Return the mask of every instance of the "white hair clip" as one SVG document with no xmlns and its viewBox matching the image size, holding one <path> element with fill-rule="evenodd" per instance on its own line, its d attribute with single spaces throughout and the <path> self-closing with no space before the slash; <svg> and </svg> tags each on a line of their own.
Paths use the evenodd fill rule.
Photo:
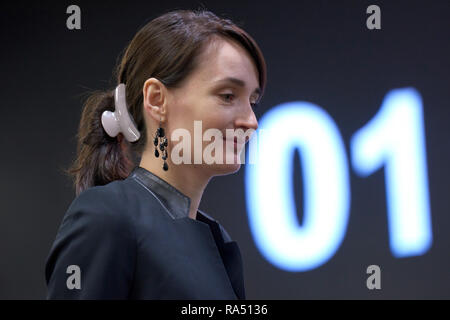
<svg viewBox="0 0 450 320">
<path fill-rule="evenodd" d="M 106 110 L 102 113 L 101 121 L 103 127 L 107 133 L 111 137 L 115 137 L 121 132 L 129 142 L 133 142 L 138 140 L 140 138 L 140 134 L 130 114 L 129 113 L 126 101 L 125 84 L 121 83 L 116 87 L 114 96 L 115 100 L 115 111 L 113 112 Z"/>
</svg>

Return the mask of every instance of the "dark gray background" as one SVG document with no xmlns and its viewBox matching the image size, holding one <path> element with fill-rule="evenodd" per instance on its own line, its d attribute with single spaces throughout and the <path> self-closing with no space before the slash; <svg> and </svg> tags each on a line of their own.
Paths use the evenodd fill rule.
<svg viewBox="0 0 450 320">
<path fill-rule="evenodd" d="M 310 101 L 324 108 L 337 123 L 348 149 L 350 136 L 376 114 L 386 93 L 391 89 L 412 86 L 419 91 L 423 99 L 433 235 L 433 246 L 424 256 L 396 260 L 390 252 L 387 228 L 384 174 L 382 169 L 364 180 L 351 173 L 351 214 L 346 236 L 340 248 L 329 262 L 309 272 L 291 273 L 278 269 L 265 260 L 255 247 L 247 221 L 244 187 L 244 166 L 238 174 L 213 179 L 203 197 L 201 208 L 219 220 L 239 244 L 244 258 L 247 299 L 361 298 L 365 299 L 390 298 L 450 298 L 450 254 L 449 137 L 450 1 L 319 1 L 177 1 L 65 1 L 1 2 L 1 94 L 0 265 L 0 299 L 41 299 L 45 297 L 44 263 L 62 218 L 75 195 L 70 182 L 60 171 L 75 157 L 77 129 L 81 111 L 82 95 L 86 90 L 112 88 L 111 74 L 117 57 L 139 28 L 151 19 L 171 9 L 196 9 L 202 4 L 217 14 L 234 20 L 252 35 L 261 47 L 268 63 L 268 86 L 257 116 L 279 103 L 297 100 Z M 371 264 L 379 264 L 382 271 L 382 290 L 369 291 L 366 287 L 366 267 Z M 66 8 L 73 3 L 79 5 L 82 13 L 82 30 L 72 32 L 66 28 Z M 375 3 L 381 7 L 382 30 L 366 29 L 366 7 Z M 298 210 L 301 219 L 301 171 L 295 170 Z"/>
</svg>

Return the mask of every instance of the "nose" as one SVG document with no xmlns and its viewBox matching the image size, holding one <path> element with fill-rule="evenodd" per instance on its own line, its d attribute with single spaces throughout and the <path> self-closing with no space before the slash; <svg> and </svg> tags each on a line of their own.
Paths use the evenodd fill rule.
<svg viewBox="0 0 450 320">
<path fill-rule="evenodd" d="M 241 116 L 236 119 L 235 127 L 237 128 L 241 128 L 244 130 L 252 129 L 256 131 L 258 127 L 258 122 L 255 114 L 252 108 L 250 107 L 251 108 L 246 108 L 245 112 Z"/>
</svg>

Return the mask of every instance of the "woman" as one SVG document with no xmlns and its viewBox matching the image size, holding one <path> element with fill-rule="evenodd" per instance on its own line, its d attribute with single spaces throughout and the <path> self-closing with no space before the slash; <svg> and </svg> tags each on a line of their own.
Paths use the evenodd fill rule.
<svg viewBox="0 0 450 320">
<path fill-rule="evenodd" d="M 46 262 L 47 298 L 64 299 L 245 299 L 242 261 L 239 248 L 218 221 L 198 209 L 204 189 L 212 177 L 236 172 L 240 167 L 238 157 L 245 144 L 241 134 L 238 139 L 228 138 L 226 131 L 240 129 L 246 132 L 256 129 L 258 125 L 253 109 L 263 95 L 266 79 L 266 69 L 263 55 L 254 40 L 244 31 L 228 20 L 219 18 L 209 11 L 176 10 L 165 14 L 151 21 L 137 33 L 126 49 L 116 70 L 118 86 L 113 90 L 104 93 L 96 92 L 86 101 L 79 125 L 77 158 L 68 172 L 74 177 L 77 196 L 66 212 Z M 200 146 L 195 141 L 199 123 L 201 134 L 211 129 L 224 135 L 215 151 L 215 162 L 194 160 Z M 212 143 L 202 140 L 200 152 Z M 219 161 L 231 154 L 234 161 Z"/>
</svg>

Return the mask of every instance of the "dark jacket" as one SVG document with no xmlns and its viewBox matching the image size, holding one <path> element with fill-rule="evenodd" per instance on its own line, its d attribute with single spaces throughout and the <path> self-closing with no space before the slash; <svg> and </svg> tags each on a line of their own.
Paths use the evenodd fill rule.
<svg viewBox="0 0 450 320">
<path fill-rule="evenodd" d="M 165 181 L 138 165 L 125 180 L 114 181 L 106 185 L 92 187 L 84 191 L 72 202 L 63 219 L 47 259 L 45 272 L 48 289 L 47 299 L 245 299 L 242 259 L 238 245 L 218 222 L 202 211 L 198 210 L 196 220 L 189 218 L 190 199 Z M 73 269 L 67 268 L 74 265 L 79 268 L 80 290 L 68 284 L 72 282 Z"/>
</svg>

